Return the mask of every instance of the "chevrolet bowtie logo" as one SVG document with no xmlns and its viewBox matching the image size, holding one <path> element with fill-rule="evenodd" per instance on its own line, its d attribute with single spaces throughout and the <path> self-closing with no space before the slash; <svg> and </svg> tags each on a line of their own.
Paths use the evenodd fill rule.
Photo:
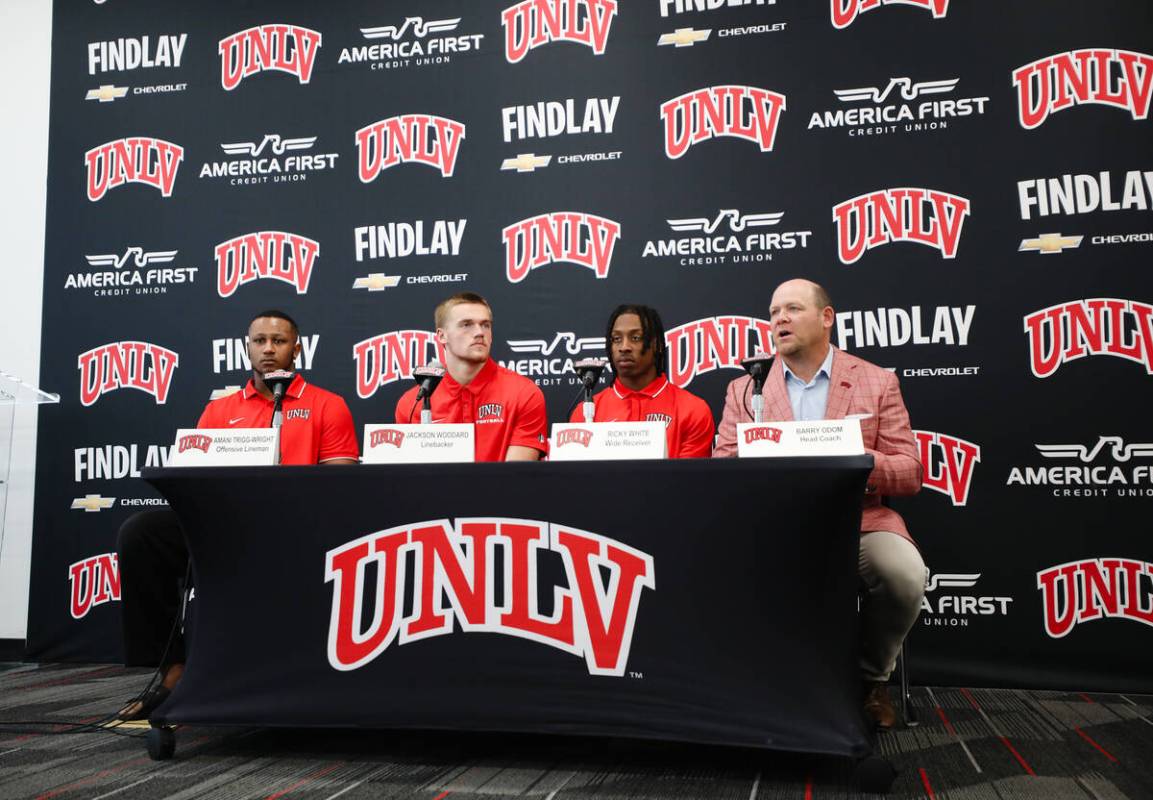
<svg viewBox="0 0 1153 800">
<path fill-rule="evenodd" d="M 212 390 L 210 397 L 210 400 L 214 400 L 234 394 L 242 388 L 237 385 L 230 385 L 222 388 Z"/>
<path fill-rule="evenodd" d="M 698 31 L 691 28 L 681 28 L 674 31 L 675 32 L 661 35 L 658 41 L 658 46 L 669 45 L 674 45 L 678 48 L 685 47 L 690 47 L 698 42 L 702 42 L 708 39 L 711 33 L 711 29 L 706 29 Z"/>
<path fill-rule="evenodd" d="M 117 87 L 113 85 L 103 85 L 96 89 L 89 90 L 86 95 L 86 100 L 97 100 L 102 103 L 111 102 L 116 99 L 125 97 L 129 87 Z"/>
<path fill-rule="evenodd" d="M 356 278 L 353 285 L 353 289 L 367 289 L 371 292 L 377 292 L 385 290 L 387 288 L 394 288 L 398 286 L 400 281 L 400 276 L 389 276 L 382 273 L 372 273 L 364 277 Z"/>
<path fill-rule="evenodd" d="M 544 168 L 548 166 L 551 160 L 551 155 L 537 156 L 534 154 L 519 154 L 516 158 L 503 159 L 501 170 L 515 170 L 518 172 L 529 172 L 533 171 L 538 167 Z"/>
<path fill-rule="evenodd" d="M 115 502 L 115 498 L 104 498 L 98 494 L 88 494 L 83 498 L 74 499 L 71 505 L 71 510 L 78 510 L 82 509 L 86 512 L 98 512 L 101 510 L 111 508 Z"/>
<path fill-rule="evenodd" d="M 1066 248 L 1078 248 L 1084 236 L 1063 236 L 1058 233 L 1041 234 L 1037 239 L 1023 239 L 1018 252 L 1035 251 L 1045 254 L 1061 253 Z"/>
</svg>

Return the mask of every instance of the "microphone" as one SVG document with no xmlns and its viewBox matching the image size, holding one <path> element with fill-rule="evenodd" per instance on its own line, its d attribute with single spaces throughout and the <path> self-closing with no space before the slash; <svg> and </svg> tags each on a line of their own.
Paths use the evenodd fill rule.
<svg viewBox="0 0 1153 800">
<path fill-rule="evenodd" d="M 763 388 L 774 360 L 774 356 L 763 351 L 757 351 L 752 355 L 742 360 L 741 364 L 751 377 L 753 386 L 752 403 L 753 421 L 759 423 L 763 421 L 763 409 L 764 405 Z"/>
<path fill-rule="evenodd" d="M 264 373 L 263 378 L 264 382 L 273 392 L 274 409 L 270 427 L 274 429 L 281 428 L 283 420 L 282 403 L 285 392 L 295 377 L 295 372 L 286 370 L 275 370 Z M 279 448 L 276 455 L 276 463 L 279 463 L 280 455 Z"/>
<path fill-rule="evenodd" d="M 427 364 L 413 369 L 413 378 L 418 381 L 419 388 L 416 398 L 416 403 L 423 401 L 423 405 L 421 417 L 421 424 L 431 424 L 432 420 L 431 403 L 431 396 L 445 375 L 445 367 L 438 359 L 434 359 Z"/>
<path fill-rule="evenodd" d="M 582 403 L 583 418 L 586 423 L 592 423 L 595 415 L 595 405 L 592 399 L 592 392 L 599 379 L 602 372 L 607 364 L 607 360 L 602 358 L 585 358 L 575 362 L 573 366 L 582 382 L 584 399 Z"/>
</svg>

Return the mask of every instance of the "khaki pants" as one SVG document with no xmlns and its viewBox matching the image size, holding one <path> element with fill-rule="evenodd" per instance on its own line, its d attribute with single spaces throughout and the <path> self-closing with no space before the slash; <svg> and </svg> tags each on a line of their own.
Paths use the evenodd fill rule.
<svg viewBox="0 0 1153 800">
<path fill-rule="evenodd" d="M 917 548 L 904 537 L 889 531 L 862 532 L 859 550 L 859 575 L 866 592 L 861 605 L 861 645 L 860 662 L 863 681 L 887 681 L 894 668 L 903 640 L 919 616 L 927 574 L 925 565 Z"/>
</svg>

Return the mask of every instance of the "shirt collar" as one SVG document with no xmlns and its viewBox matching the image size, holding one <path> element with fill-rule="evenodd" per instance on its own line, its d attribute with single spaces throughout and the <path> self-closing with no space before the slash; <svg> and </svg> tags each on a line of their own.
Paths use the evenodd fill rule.
<svg viewBox="0 0 1153 800">
<path fill-rule="evenodd" d="M 497 366 L 495 361 L 490 357 L 472 380 L 466 385 L 460 385 L 446 369 L 441 385 L 446 387 L 451 393 L 456 394 L 463 390 L 468 390 L 476 395 L 497 376 Z"/>
<path fill-rule="evenodd" d="M 827 380 L 831 380 L 831 372 L 834 349 L 830 344 L 826 357 L 810 382 L 806 383 L 797 376 L 782 359 L 782 364 L 786 378 L 786 381 L 790 379 L 804 385 L 809 385 L 817 380 L 823 373 Z"/>
<path fill-rule="evenodd" d="M 289 385 L 286 391 L 286 395 L 295 399 L 299 399 L 303 393 L 306 383 L 300 373 L 296 373 L 292 381 Z M 254 396 L 260 396 L 254 385 L 254 379 L 250 378 L 243 390 L 244 399 L 250 399 Z"/>
<path fill-rule="evenodd" d="M 652 399 L 660 395 L 668 386 L 667 376 L 663 374 L 659 374 L 652 382 L 642 389 L 636 391 L 629 389 L 622 384 L 619 378 L 614 381 L 612 389 L 619 398 L 622 399 L 630 395 L 642 395 Z"/>
</svg>

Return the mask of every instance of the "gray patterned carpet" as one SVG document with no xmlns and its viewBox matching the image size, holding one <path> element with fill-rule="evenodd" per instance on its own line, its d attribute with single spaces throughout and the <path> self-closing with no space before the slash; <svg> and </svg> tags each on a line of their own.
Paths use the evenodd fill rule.
<svg viewBox="0 0 1153 800">
<path fill-rule="evenodd" d="M 84 799 L 191 798 L 320 800 L 409 797 L 436 800 L 506 797 L 570 800 L 589 798 L 724 798 L 754 799 L 869 798 L 853 785 L 852 765 L 840 759 L 615 739 L 400 732 L 366 733 L 204 728 L 178 729 L 176 758 L 156 763 L 147 756 L 141 730 L 76 729 L 65 723 L 98 721 L 143 687 L 147 673 L 112 666 L 0 665 L 0 798 Z M 1153 800 L 1153 696 L 936 688 L 915 688 L 913 697 L 922 725 L 880 736 L 879 749 L 900 771 L 888 797 L 954 800 Z"/>
</svg>

